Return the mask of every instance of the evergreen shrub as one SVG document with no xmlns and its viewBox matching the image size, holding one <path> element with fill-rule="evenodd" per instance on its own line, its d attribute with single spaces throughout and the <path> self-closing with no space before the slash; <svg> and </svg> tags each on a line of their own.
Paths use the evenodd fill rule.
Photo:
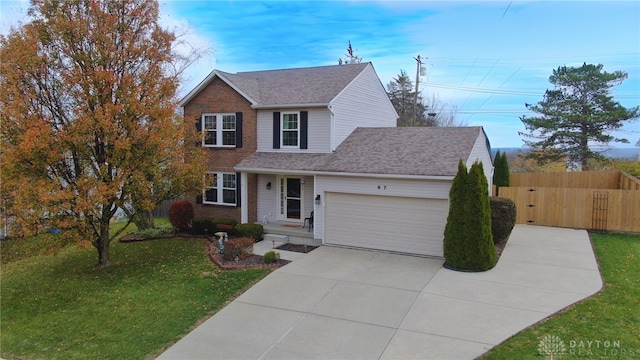
<svg viewBox="0 0 640 360">
<path fill-rule="evenodd" d="M 490 197 L 491 215 L 491 226 L 493 237 L 495 243 L 502 241 L 507 240 L 515 224 L 517 212 L 516 211 L 516 207 L 514 203 L 511 199 L 498 197 Z"/>
<path fill-rule="evenodd" d="M 495 266 L 496 252 L 491 231 L 491 210 L 489 202 L 488 184 L 481 162 L 475 162 L 468 173 L 464 162 L 460 160 L 457 173 L 450 190 L 450 207 L 444 234 L 444 248 L 445 264 L 448 268 L 465 271 L 485 271 Z"/>
<path fill-rule="evenodd" d="M 192 220 L 192 231 L 194 234 L 198 234 L 202 235 L 205 234 L 205 229 L 207 234 L 211 234 L 215 233 L 215 225 L 213 219 L 204 217 L 199 217 Z"/>
<path fill-rule="evenodd" d="M 278 252 L 272 251 L 267 251 L 263 256 L 263 260 L 265 264 L 268 264 L 275 263 L 279 260 L 280 256 Z"/>
<path fill-rule="evenodd" d="M 252 238 L 254 242 L 258 242 L 258 241 L 262 240 L 263 235 L 264 231 L 264 228 L 262 224 L 245 223 L 239 224 L 235 226 L 235 231 L 238 236 Z"/>
</svg>

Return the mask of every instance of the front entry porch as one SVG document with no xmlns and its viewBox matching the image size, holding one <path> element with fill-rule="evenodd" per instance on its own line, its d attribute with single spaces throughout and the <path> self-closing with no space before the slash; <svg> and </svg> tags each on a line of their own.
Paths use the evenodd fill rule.
<svg viewBox="0 0 640 360">
<path fill-rule="evenodd" d="M 314 233 L 312 228 L 310 232 L 307 224 L 303 229 L 302 224 L 297 223 L 279 222 L 271 222 L 263 225 L 264 231 L 263 241 L 298 244 L 305 245 L 318 246 L 322 245 L 322 239 L 314 239 Z"/>
</svg>

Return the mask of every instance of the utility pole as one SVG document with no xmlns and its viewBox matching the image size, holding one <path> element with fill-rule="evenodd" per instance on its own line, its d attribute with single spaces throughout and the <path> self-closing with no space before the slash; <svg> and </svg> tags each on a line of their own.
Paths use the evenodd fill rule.
<svg viewBox="0 0 640 360">
<path fill-rule="evenodd" d="M 416 81 L 416 85 L 414 101 L 414 111 L 413 124 L 411 125 L 415 126 L 417 121 L 417 105 L 418 101 L 419 81 L 420 75 L 424 72 L 424 68 L 422 66 L 422 62 L 423 58 L 419 55 L 418 56 L 413 58 L 417 61 Z"/>
</svg>

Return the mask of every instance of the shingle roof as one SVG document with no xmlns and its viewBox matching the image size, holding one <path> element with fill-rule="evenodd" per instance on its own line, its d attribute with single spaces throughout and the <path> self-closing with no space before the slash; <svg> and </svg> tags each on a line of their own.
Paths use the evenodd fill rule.
<svg viewBox="0 0 640 360">
<path fill-rule="evenodd" d="M 358 128 L 336 149 L 335 153 L 323 154 L 277 153 L 255 153 L 236 165 L 237 170 L 261 169 L 266 170 L 309 171 L 343 173 L 386 174 L 430 176 L 455 176 L 459 159 L 466 162 L 478 137 L 483 133 L 482 127 L 452 127 L 448 128 L 430 127 L 401 127 L 397 128 Z"/>
<path fill-rule="evenodd" d="M 255 102 L 254 106 L 300 105 L 307 104 L 328 104 L 354 79 L 371 63 L 367 63 L 339 65 L 247 72 L 229 73 L 216 70 L 181 101 L 183 105 L 197 93 L 217 74 L 226 81 L 230 82 L 245 95 Z"/>
</svg>

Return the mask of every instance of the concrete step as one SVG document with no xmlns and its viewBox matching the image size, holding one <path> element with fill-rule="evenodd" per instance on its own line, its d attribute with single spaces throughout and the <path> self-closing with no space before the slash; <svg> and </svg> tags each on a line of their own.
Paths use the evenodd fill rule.
<svg viewBox="0 0 640 360">
<path fill-rule="evenodd" d="M 321 246 L 322 244 L 322 240 L 320 239 L 316 239 L 305 237 L 293 236 L 289 236 L 288 242 L 294 244 L 304 245 L 317 246 Z"/>
<path fill-rule="evenodd" d="M 285 235 L 275 234 L 264 234 L 263 239 L 265 242 L 273 244 L 275 243 L 275 247 L 285 244 L 289 242 L 289 236 Z"/>
</svg>

